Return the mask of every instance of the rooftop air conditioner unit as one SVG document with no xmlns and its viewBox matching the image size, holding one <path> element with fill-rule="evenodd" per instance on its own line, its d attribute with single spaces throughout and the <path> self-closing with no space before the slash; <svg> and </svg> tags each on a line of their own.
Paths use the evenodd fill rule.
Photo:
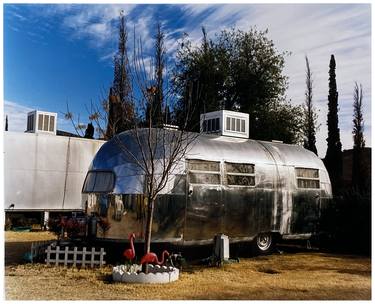
<svg viewBox="0 0 375 304">
<path fill-rule="evenodd" d="M 36 111 L 29 112 L 27 115 L 27 128 L 25 132 L 30 133 L 41 133 L 52 134 L 56 135 L 57 117 L 57 113 L 41 111 L 35 110 Z"/>
<path fill-rule="evenodd" d="M 249 114 L 245 113 L 238 112 L 225 110 L 221 110 L 202 114 L 200 116 L 200 131 L 204 133 L 211 133 L 226 136 L 245 138 L 249 138 Z"/>
</svg>

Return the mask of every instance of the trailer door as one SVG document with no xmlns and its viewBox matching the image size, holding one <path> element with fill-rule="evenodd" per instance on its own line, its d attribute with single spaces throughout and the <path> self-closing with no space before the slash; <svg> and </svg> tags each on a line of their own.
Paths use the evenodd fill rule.
<svg viewBox="0 0 375 304">
<path fill-rule="evenodd" d="M 297 189 L 293 195 L 293 202 L 291 224 L 291 232 L 295 234 L 306 233 L 312 233 L 317 232 L 319 222 L 320 210 L 320 188 L 319 171 L 318 169 L 302 168 L 295 168 Z"/>
<path fill-rule="evenodd" d="M 188 241 L 199 240 L 206 240 L 213 239 L 214 236 L 222 231 L 222 222 L 223 212 L 220 167 L 220 162 L 200 160 L 189 160 L 187 164 L 188 173 L 187 176 L 187 193 L 188 191 L 187 200 L 186 219 L 184 233 L 184 240 Z"/>
</svg>

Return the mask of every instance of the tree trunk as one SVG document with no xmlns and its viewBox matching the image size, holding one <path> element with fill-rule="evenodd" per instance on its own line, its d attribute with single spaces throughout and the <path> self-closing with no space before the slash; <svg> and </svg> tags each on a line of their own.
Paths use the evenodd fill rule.
<svg viewBox="0 0 375 304">
<path fill-rule="evenodd" d="M 152 199 L 149 194 L 148 196 L 147 213 L 147 217 L 145 233 L 144 246 L 144 254 L 146 254 L 150 252 L 151 239 L 152 227 L 153 216 L 155 200 L 156 199 Z M 142 266 L 142 270 L 144 273 L 148 273 L 148 265 L 147 263 L 143 265 Z"/>
</svg>

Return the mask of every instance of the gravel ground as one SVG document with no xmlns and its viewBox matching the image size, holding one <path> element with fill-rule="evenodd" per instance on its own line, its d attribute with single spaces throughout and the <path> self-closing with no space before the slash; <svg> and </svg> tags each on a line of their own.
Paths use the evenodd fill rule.
<svg viewBox="0 0 375 304">
<path fill-rule="evenodd" d="M 109 265 L 101 269 L 84 269 L 57 267 L 51 267 L 41 264 L 21 264 L 17 258 L 33 241 L 41 239 L 54 239 L 53 235 L 45 232 L 39 233 L 11 233 L 5 232 L 5 255 L 6 259 L 5 274 L 5 294 L 6 300 L 152 300 L 199 300 L 203 299 L 220 300 L 371 300 L 371 259 L 367 257 L 310 252 L 304 252 L 277 254 L 268 256 L 240 259 L 239 263 L 227 264 L 220 268 L 203 266 L 188 266 L 183 269 L 179 280 L 170 284 L 162 285 L 144 285 L 117 283 L 111 281 L 111 266 Z"/>
</svg>

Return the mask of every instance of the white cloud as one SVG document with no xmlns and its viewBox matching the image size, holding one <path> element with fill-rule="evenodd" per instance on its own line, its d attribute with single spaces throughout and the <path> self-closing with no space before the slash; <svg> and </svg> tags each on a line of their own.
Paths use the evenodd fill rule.
<svg viewBox="0 0 375 304">
<path fill-rule="evenodd" d="M 92 47 L 98 48 L 108 47 L 108 44 L 113 43 L 117 38 L 117 21 L 121 12 L 125 12 L 125 16 L 129 15 L 136 5 L 132 4 L 112 4 L 110 5 L 94 4 L 81 5 L 73 4 L 48 5 L 39 13 L 47 18 L 58 16 L 61 20 L 61 24 L 63 28 L 68 30 L 68 34 L 74 39 L 86 39 Z"/>
<path fill-rule="evenodd" d="M 9 131 L 22 132 L 26 131 L 27 119 L 27 113 L 33 110 L 33 109 L 22 105 L 18 103 L 6 100 L 4 102 L 4 121 L 6 116 L 8 116 L 8 123 Z"/>
</svg>

